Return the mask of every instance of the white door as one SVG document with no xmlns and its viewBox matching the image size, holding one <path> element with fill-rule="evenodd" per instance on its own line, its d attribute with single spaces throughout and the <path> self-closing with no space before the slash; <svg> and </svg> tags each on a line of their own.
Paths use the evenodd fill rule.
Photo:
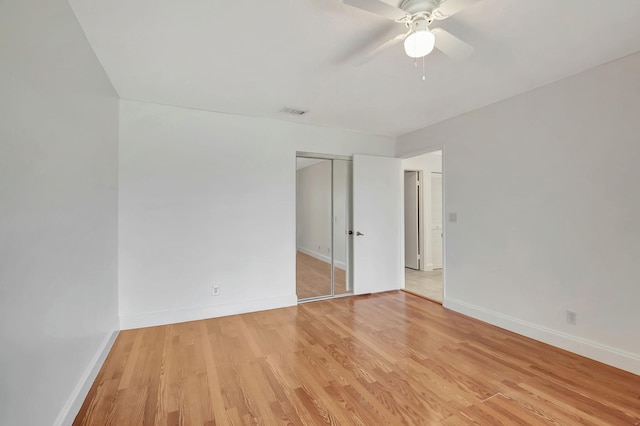
<svg viewBox="0 0 640 426">
<path fill-rule="evenodd" d="M 405 257 L 405 267 L 420 270 L 419 259 L 419 201 L 418 171 L 404 171 L 404 223 Z"/>
<path fill-rule="evenodd" d="M 443 267 L 443 240 L 442 236 L 443 230 L 443 208 L 442 185 L 442 174 L 438 173 L 432 173 L 431 175 L 432 227 L 432 261 L 434 269 L 438 269 Z"/>
<path fill-rule="evenodd" d="M 354 253 L 353 264 L 354 294 L 373 293 L 401 288 L 404 274 L 403 219 L 403 207 L 402 203 L 403 183 L 401 160 L 394 158 L 353 155 L 353 231 Z"/>
</svg>

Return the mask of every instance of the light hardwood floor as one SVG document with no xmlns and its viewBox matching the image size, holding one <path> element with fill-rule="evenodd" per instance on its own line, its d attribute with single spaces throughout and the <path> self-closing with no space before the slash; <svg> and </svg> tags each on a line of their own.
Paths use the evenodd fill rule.
<svg viewBox="0 0 640 426">
<path fill-rule="evenodd" d="M 399 291 L 381 294 L 328 300 L 283 309 L 121 332 L 76 418 L 74 425 L 239 425 L 250 424 L 335 425 L 483 425 L 544 424 L 637 425 L 640 420 L 640 377 L 479 322 L 407 293 Z"/>
<path fill-rule="evenodd" d="M 304 253 L 298 251 L 296 257 L 296 292 L 298 299 L 302 299 L 321 296 L 326 296 L 331 294 L 331 265 Z M 338 295 L 347 293 L 345 285 L 345 271 L 336 267 L 334 268 L 335 294 Z"/>
<path fill-rule="evenodd" d="M 419 295 L 439 303 L 443 303 L 443 270 L 441 269 L 430 271 L 420 271 L 409 268 L 405 268 L 405 290 Z"/>
</svg>

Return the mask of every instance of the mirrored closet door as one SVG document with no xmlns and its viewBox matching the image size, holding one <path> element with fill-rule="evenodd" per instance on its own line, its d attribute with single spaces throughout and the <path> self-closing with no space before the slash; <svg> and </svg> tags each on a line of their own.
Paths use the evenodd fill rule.
<svg viewBox="0 0 640 426">
<path fill-rule="evenodd" d="M 352 290 L 351 270 L 352 248 L 350 232 L 351 210 L 352 163 L 350 159 L 315 156 L 311 155 L 297 156 L 296 199 L 296 242 L 297 246 L 296 257 L 296 288 L 298 299 L 304 301 L 320 299 L 350 294 Z"/>
</svg>

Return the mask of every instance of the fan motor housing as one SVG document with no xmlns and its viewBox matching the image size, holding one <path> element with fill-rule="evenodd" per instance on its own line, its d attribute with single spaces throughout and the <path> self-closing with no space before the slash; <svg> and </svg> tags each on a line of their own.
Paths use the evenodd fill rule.
<svg viewBox="0 0 640 426">
<path fill-rule="evenodd" d="M 399 8 L 403 10 L 408 14 L 413 15 L 419 13 L 428 13 L 430 16 L 434 10 L 439 6 L 440 0 L 404 0 L 400 3 Z"/>
</svg>

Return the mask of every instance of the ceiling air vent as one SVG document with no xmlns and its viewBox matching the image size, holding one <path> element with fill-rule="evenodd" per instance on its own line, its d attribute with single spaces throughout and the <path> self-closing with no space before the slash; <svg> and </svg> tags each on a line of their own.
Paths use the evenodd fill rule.
<svg viewBox="0 0 640 426">
<path fill-rule="evenodd" d="M 308 111 L 297 109 L 289 107 L 285 107 L 280 111 L 289 114 L 301 116 L 307 113 Z"/>
</svg>

